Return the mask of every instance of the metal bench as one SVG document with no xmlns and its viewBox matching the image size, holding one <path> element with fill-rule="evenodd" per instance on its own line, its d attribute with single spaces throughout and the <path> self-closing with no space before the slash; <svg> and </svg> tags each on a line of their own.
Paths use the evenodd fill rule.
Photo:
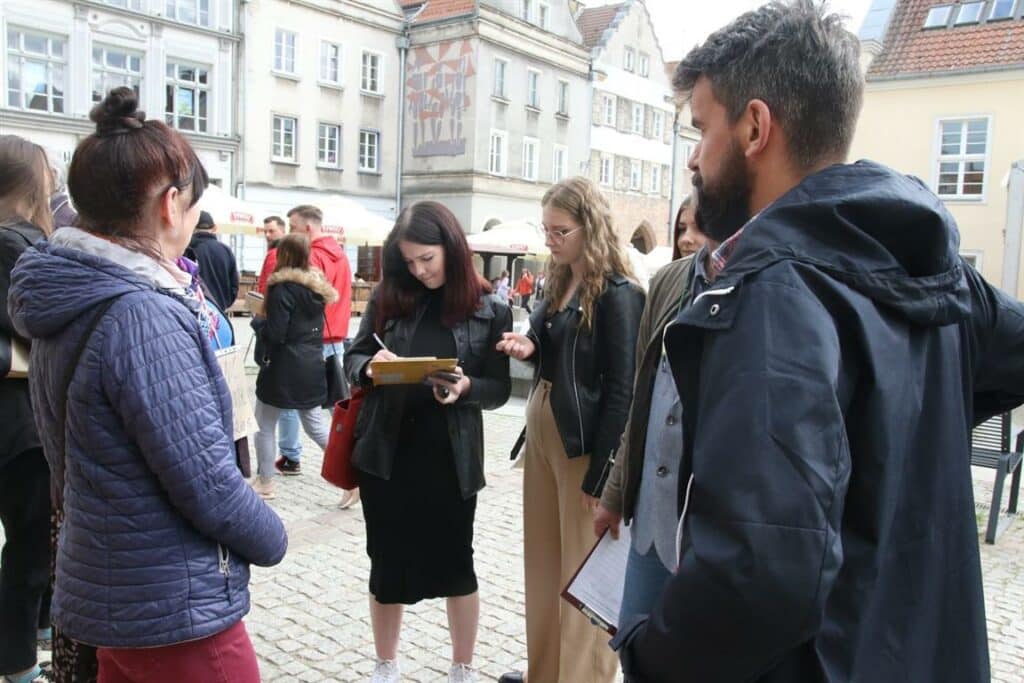
<svg viewBox="0 0 1024 683">
<path fill-rule="evenodd" d="M 997 537 L 1002 531 L 999 527 L 1000 506 L 1006 477 L 1012 475 L 1008 505 L 1008 514 L 1016 513 L 1021 479 L 1021 464 L 1024 453 L 1024 430 L 1018 433 L 1014 449 L 1010 450 L 1011 432 L 1011 414 L 1007 412 L 989 419 L 974 429 L 972 433 L 971 460 L 972 466 L 988 468 L 996 470 L 993 494 L 985 538 L 985 543 L 994 544 Z"/>
</svg>

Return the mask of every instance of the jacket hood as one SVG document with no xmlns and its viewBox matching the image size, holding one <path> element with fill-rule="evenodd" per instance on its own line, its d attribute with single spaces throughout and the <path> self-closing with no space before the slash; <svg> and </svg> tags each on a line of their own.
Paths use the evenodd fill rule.
<svg viewBox="0 0 1024 683">
<path fill-rule="evenodd" d="M 312 268 L 305 270 L 297 268 L 284 268 L 273 273 L 269 278 L 267 284 L 268 288 L 276 284 L 287 282 L 295 283 L 305 287 L 321 297 L 327 304 L 331 304 L 339 300 L 339 295 L 318 269 Z"/>
<path fill-rule="evenodd" d="M 344 254 L 343 248 L 333 237 L 324 235 L 318 238 L 311 243 L 311 250 L 320 252 L 322 257 L 335 262 L 341 259 Z"/>
<path fill-rule="evenodd" d="M 753 219 L 746 227 L 720 281 L 735 281 L 780 261 L 793 260 L 811 265 L 887 308 L 896 310 L 914 323 L 933 326 L 952 324 L 965 318 L 969 311 L 969 294 L 959 253 L 959 234 L 954 221 L 939 199 L 917 178 L 906 176 L 873 162 L 861 161 L 853 164 L 834 165 L 809 176 Z"/>
<path fill-rule="evenodd" d="M 42 242 L 24 252 L 12 273 L 11 286 L 7 305 L 12 320 L 19 333 L 27 337 L 40 339 L 57 335 L 83 312 L 113 297 L 135 291 L 161 291 L 156 283 L 147 276 L 104 257 L 76 249 L 58 246 L 50 242 Z"/>
</svg>

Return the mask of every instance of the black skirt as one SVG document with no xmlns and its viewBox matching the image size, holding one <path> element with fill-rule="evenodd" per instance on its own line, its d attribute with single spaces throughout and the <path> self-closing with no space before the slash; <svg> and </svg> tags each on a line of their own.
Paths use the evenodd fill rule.
<svg viewBox="0 0 1024 683">
<path fill-rule="evenodd" d="M 390 480 L 381 479 L 364 472 L 360 472 L 360 488 L 367 535 L 367 552 L 371 561 L 369 591 L 382 604 L 414 604 L 423 599 L 469 595 L 477 590 L 472 548 L 476 495 L 465 501 L 461 495 L 443 413 L 405 418 Z"/>
</svg>

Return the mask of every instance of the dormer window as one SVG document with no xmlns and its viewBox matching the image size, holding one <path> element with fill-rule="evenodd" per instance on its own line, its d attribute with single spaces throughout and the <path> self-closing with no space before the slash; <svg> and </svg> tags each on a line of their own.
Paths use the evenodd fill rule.
<svg viewBox="0 0 1024 683">
<path fill-rule="evenodd" d="M 995 0 L 993 1 L 988 19 L 990 21 L 1004 19 L 1012 18 L 1015 0 Z"/>
<path fill-rule="evenodd" d="M 955 25 L 959 25 L 974 24 L 979 22 L 985 2 L 972 2 L 961 5 L 955 21 Z"/>
<path fill-rule="evenodd" d="M 924 28 L 938 28 L 945 27 L 948 23 L 953 7 L 952 5 L 942 5 L 931 8 L 929 11 L 924 24 Z"/>
</svg>

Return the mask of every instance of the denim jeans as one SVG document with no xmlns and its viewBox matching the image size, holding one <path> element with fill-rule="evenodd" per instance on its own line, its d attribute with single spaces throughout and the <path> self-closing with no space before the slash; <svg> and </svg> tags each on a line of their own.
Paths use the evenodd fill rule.
<svg viewBox="0 0 1024 683">
<path fill-rule="evenodd" d="M 627 562 L 624 591 L 620 611 L 619 625 L 627 623 L 632 618 L 650 613 L 655 602 L 660 595 L 671 574 L 661 561 L 653 544 L 647 553 L 642 555 L 636 551 L 635 547 L 631 544 Z"/>
<path fill-rule="evenodd" d="M 257 398 L 255 406 L 255 413 L 258 429 L 255 440 L 258 474 L 265 479 L 274 475 L 274 433 L 282 410 L 264 403 Z M 318 407 L 295 411 L 307 435 L 322 449 L 326 447 L 330 430 L 330 424 L 326 412 Z"/>
<path fill-rule="evenodd" d="M 302 450 L 300 435 L 300 423 L 298 411 L 291 409 L 281 411 L 277 426 L 278 432 L 278 447 L 281 455 L 289 460 L 298 462 L 301 458 Z"/>
</svg>

